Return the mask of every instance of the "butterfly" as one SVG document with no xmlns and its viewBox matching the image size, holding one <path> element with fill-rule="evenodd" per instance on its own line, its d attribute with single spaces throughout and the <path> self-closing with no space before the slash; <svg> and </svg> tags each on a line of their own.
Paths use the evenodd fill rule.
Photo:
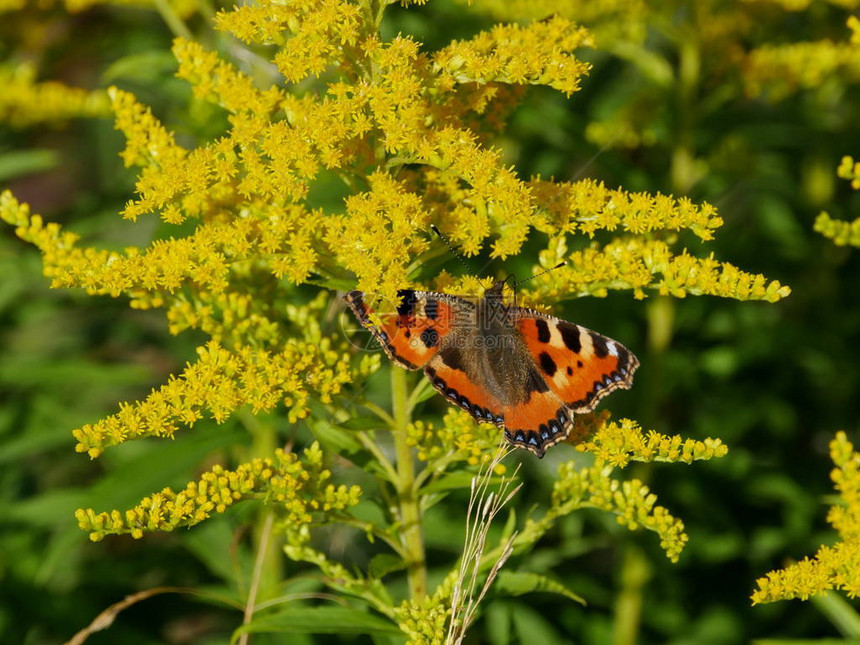
<svg viewBox="0 0 860 645">
<path fill-rule="evenodd" d="M 398 291 L 399 304 L 375 314 L 381 325 L 372 320 L 373 311 L 367 303 L 364 291 L 352 290 L 343 297 L 362 325 L 370 331 L 396 365 L 411 370 L 423 369 L 433 386 L 447 399 L 468 412 L 479 422 L 491 423 L 503 429 L 507 441 L 542 458 L 547 448 L 567 438 L 572 427 L 574 414 L 590 412 L 604 396 L 619 388 L 629 389 L 639 362 L 631 352 L 618 342 L 580 326 L 534 310 L 504 304 L 503 289 L 508 280 L 499 280 L 476 302 L 449 294 L 410 290 Z"/>
</svg>

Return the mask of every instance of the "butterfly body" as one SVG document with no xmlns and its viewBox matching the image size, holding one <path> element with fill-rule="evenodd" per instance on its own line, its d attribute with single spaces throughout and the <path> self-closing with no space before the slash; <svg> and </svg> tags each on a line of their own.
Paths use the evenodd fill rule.
<svg viewBox="0 0 860 645">
<path fill-rule="evenodd" d="M 495 424 L 503 429 L 507 440 L 542 457 L 546 448 L 565 439 L 569 435 L 574 413 L 590 412 L 602 397 L 617 388 L 629 388 L 638 362 L 634 355 L 619 343 L 582 327 L 536 311 L 505 304 L 501 293 L 506 281 L 499 281 L 477 303 L 447 294 L 409 290 L 399 291 L 400 304 L 390 310 L 377 313 L 380 324 L 371 319 L 373 314 L 360 291 L 349 292 L 344 298 L 360 322 L 371 331 L 394 362 L 407 369 L 422 369 L 435 388 L 450 401 L 467 411 L 479 421 Z"/>
</svg>

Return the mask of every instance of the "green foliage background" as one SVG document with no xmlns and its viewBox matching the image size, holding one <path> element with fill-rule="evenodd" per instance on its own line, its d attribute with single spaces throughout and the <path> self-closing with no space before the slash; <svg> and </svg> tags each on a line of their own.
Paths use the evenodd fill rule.
<svg viewBox="0 0 860 645">
<path fill-rule="evenodd" d="M 716 204 L 726 223 L 715 241 L 702 251 L 792 286 L 792 296 L 776 304 L 699 298 L 635 301 L 626 294 L 579 301 L 558 314 L 623 341 L 643 362 L 633 390 L 604 404 L 619 416 L 632 410 L 643 426 L 699 438 L 718 436 L 731 447 L 728 457 L 691 468 L 650 465 L 635 473 L 660 493 L 661 502 L 684 519 L 691 539 L 678 565 L 669 564 L 652 536 L 628 532 L 603 515 L 582 513 L 569 517 L 531 555 L 530 570 L 551 573 L 589 601 L 587 608 L 548 593 L 488 601 L 469 642 L 722 644 L 840 637 L 839 625 L 827 616 L 832 606 L 794 601 L 751 608 L 749 598 L 756 577 L 833 539 L 823 517 L 829 493 L 827 443 L 840 428 L 856 439 L 860 417 L 860 252 L 836 246 L 811 230 L 820 209 L 847 220 L 858 214 L 858 196 L 834 176 L 840 157 L 860 151 L 860 88 L 836 79 L 820 91 L 800 92 L 776 104 L 745 98 L 739 88 L 719 108 L 696 116 L 691 148 L 705 171 L 681 193 Z M 74 452 L 70 429 L 112 413 L 118 400 L 138 399 L 182 365 L 202 338 L 169 336 L 158 312 L 130 311 L 122 301 L 48 290 L 37 253 L 4 227 L 0 248 L 0 642 L 34 644 L 63 642 L 124 595 L 156 586 L 213 587 L 234 574 L 223 553 L 234 553 L 239 566 L 250 566 L 251 553 L 232 534 L 251 511 L 242 506 L 187 532 L 90 544 L 72 516 L 78 506 L 126 507 L 165 485 L 181 486 L 229 445 L 247 438 L 234 420 L 210 433 L 205 422 L 164 451 L 154 439 L 120 446 L 93 462 Z M 604 51 L 589 52 L 596 67 L 572 100 L 544 88 L 531 91 L 506 134 L 506 152 L 524 178 L 537 173 L 562 179 L 591 176 L 627 189 L 681 194 L 671 168 L 679 105 L 675 94 L 649 86 L 636 66 Z M 172 36 L 154 11 L 100 6 L 83 14 L 31 9 L 30 28 L 52 32 L 44 49 L 28 52 L 26 40 L 0 22 L 0 58 L 37 58 L 41 75 L 90 88 L 115 83 L 136 93 L 180 137 L 207 137 L 218 131 L 207 108 L 192 100 L 187 85 L 173 79 Z M 123 144 L 108 119 L 16 130 L 0 125 L 0 182 L 47 216 L 105 244 L 144 243 L 163 231 L 125 225 L 116 218 L 134 184 L 115 156 Z M 131 607 L 108 631 L 91 636 L 89 643 L 226 643 L 239 614 L 184 594 L 164 594 Z M 390 10 L 385 29 L 413 34 L 432 49 L 492 24 L 492 19 L 442 0 L 424 7 Z M 607 118 L 635 97 L 642 105 L 633 113 L 656 134 L 654 146 L 601 149 L 583 137 L 587 123 Z M 844 40 L 844 11 L 827 6 L 775 20 L 768 28 L 785 42 L 830 36 Z M 570 456 L 552 451 L 542 462 L 520 452 L 528 484 L 516 503 L 524 510 L 547 499 L 557 461 Z M 427 522 L 429 558 L 446 560 L 459 552 L 462 517 L 436 514 Z M 260 635 L 254 643 L 371 642 L 369 637 L 290 636 L 290 641 Z M 521 274 L 534 262 L 526 251 L 503 269 Z M 654 35 L 647 46 L 676 64 L 666 43 Z M 347 558 L 362 564 L 371 556 L 346 543 Z M 285 593 L 316 589 L 312 580 Z M 699 100 L 717 91 L 704 85 Z"/>
</svg>

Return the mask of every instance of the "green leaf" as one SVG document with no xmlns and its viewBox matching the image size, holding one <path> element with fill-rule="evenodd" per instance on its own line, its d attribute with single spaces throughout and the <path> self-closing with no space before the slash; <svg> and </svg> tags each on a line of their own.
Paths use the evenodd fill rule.
<svg viewBox="0 0 860 645">
<path fill-rule="evenodd" d="M 513 534 L 516 528 L 516 509 L 512 506 L 508 513 L 508 517 L 502 531 L 502 534 L 500 539 L 500 543 L 506 542 Z"/>
<path fill-rule="evenodd" d="M 102 79 L 107 84 L 115 82 L 119 79 L 145 81 L 164 77 L 172 74 L 176 70 L 177 64 L 173 55 L 167 50 L 152 50 L 123 57 L 117 60 L 103 72 Z"/>
<path fill-rule="evenodd" d="M 525 605 L 520 605 L 512 614 L 515 632 L 517 636 L 513 641 L 520 643 L 539 643 L 543 645 L 562 645 L 570 643 L 569 639 L 560 635 L 547 619 L 536 611 Z"/>
<path fill-rule="evenodd" d="M 389 553 L 381 553 L 373 557 L 369 563 L 368 572 L 371 577 L 376 578 L 380 578 L 392 572 L 405 569 L 407 565 L 403 559 L 396 555 Z"/>
<path fill-rule="evenodd" d="M 343 607 L 301 607 L 291 606 L 255 619 L 236 630 L 233 638 L 246 633 L 293 633 L 316 634 L 370 634 L 374 633 L 391 634 L 400 634 L 398 627 L 389 620 L 379 617 L 366 611 Z"/>
<path fill-rule="evenodd" d="M 562 584 L 544 575 L 527 572 L 515 572 L 502 570 L 494 584 L 493 588 L 497 594 L 517 596 L 535 592 L 543 592 L 559 594 L 583 605 L 587 604 L 585 600 Z"/>
<path fill-rule="evenodd" d="M 860 639 L 838 639 L 834 638 L 822 639 L 793 639 L 788 638 L 784 639 L 764 639 L 752 641 L 752 645 L 860 645 Z"/>
<path fill-rule="evenodd" d="M 457 489 L 469 489 L 474 475 L 475 474 L 467 471 L 458 471 L 445 476 L 422 487 L 419 494 L 426 495 Z M 498 485 L 499 478 L 493 477 L 490 485 Z"/>
<path fill-rule="evenodd" d="M 35 149 L 7 152 L 0 155 L 0 182 L 4 182 L 16 177 L 51 169 L 59 163 L 59 154 L 53 150 Z"/>
<path fill-rule="evenodd" d="M 488 640 L 491 645 L 509 645 L 511 638 L 512 614 L 514 610 L 508 602 L 500 601 L 488 602 L 484 612 L 485 613 L 486 631 Z"/>
<path fill-rule="evenodd" d="M 860 638 L 860 617 L 854 607 L 847 602 L 844 597 L 835 592 L 812 596 L 812 603 L 824 614 L 844 637 Z"/>
<path fill-rule="evenodd" d="M 349 432 L 340 427 L 329 422 L 317 420 L 307 419 L 307 423 L 315 437 L 319 439 L 325 449 L 330 452 L 344 453 L 351 454 L 357 452 L 362 448 L 361 443 Z"/>
<path fill-rule="evenodd" d="M 437 393 L 436 389 L 432 387 L 429 381 L 423 381 L 416 387 L 421 388 L 418 392 L 413 401 L 415 406 L 433 397 Z"/>
</svg>

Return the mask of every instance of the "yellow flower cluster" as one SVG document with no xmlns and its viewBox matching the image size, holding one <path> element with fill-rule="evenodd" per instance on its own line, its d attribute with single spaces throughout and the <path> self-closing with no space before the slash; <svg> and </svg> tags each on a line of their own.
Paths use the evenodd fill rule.
<svg viewBox="0 0 860 645">
<path fill-rule="evenodd" d="M 814 0 L 742 0 L 746 3 L 754 4 L 752 3 L 772 4 L 777 5 L 787 11 L 802 11 L 808 9 Z M 827 0 L 828 3 L 837 6 L 852 10 L 860 6 L 859 0 Z"/>
<path fill-rule="evenodd" d="M 443 458 L 454 461 L 464 461 L 471 465 L 478 465 L 484 457 L 493 453 L 501 440 L 501 431 L 493 424 L 480 424 L 474 421 L 469 414 L 456 408 L 451 408 L 446 412 L 441 426 L 437 427 L 432 422 L 416 421 L 410 424 L 407 429 L 407 438 L 409 445 L 417 447 L 417 455 L 420 460 L 426 462 Z"/>
<path fill-rule="evenodd" d="M 633 193 L 618 189 L 609 189 L 601 182 L 590 178 L 574 182 L 556 182 L 533 180 L 529 185 L 544 217 L 535 224 L 536 229 L 549 233 L 582 233 L 592 238 L 597 230 L 615 231 L 620 229 L 628 233 L 639 235 L 656 231 L 678 231 L 689 229 L 703 241 L 713 240 L 713 232 L 723 224 L 714 207 L 706 202 L 697 206 L 686 197 L 678 199 L 661 194 Z"/>
<path fill-rule="evenodd" d="M 839 534 L 839 541 L 831 547 L 822 546 L 813 558 L 806 558 L 785 568 L 768 572 L 766 576 L 757 580 L 757 588 L 752 596 L 753 604 L 765 603 L 779 600 L 797 598 L 805 600 L 814 595 L 835 589 L 844 591 L 852 598 L 860 595 L 860 495 L 860 455 L 843 432 L 839 432 L 830 443 L 830 456 L 836 466 L 830 474 L 840 498 L 840 502 L 829 509 L 827 520 Z"/>
<path fill-rule="evenodd" d="M 820 87 L 826 79 L 835 77 L 852 82 L 860 78 L 860 20 L 856 16 L 850 16 L 847 24 L 852 33 L 850 41 L 835 43 L 830 40 L 761 47 L 749 53 L 744 76 L 747 92 L 751 97 L 766 94 L 771 100 L 779 100 L 800 89 L 810 89 Z"/>
<path fill-rule="evenodd" d="M 172 377 L 167 384 L 155 390 L 144 401 L 121 405 L 118 413 L 93 424 L 87 424 L 73 432 L 78 442 L 76 450 L 97 457 L 105 448 L 131 439 L 149 436 L 172 437 L 180 426 L 191 426 L 206 414 L 217 422 L 222 422 L 241 406 L 249 405 L 254 412 L 271 409 L 281 402 L 289 409 L 290 423 L 307 416 L 309 401 L 312 393 L 327 403 L 351 378 L 348 356 L 322 348 L 314 343 L 289 339 L 281 352 L 277 353 L 245 347 L 230 352 L 211 340 L 205 347 L 198 348 L 199 361 L 188 365 L 180 377 Z"/>
<path fill-rule="evenodd" d="M 593 121 L 586 126 L 584 136 L 586 140 L 602 149 L 633 149 L 655 145 L 657 141 L 657 135 L 655 129 L 650 126 L 640 127 L 626 115 L 620 114 L 605 120 Z"/>
<path fill-rule="evenodd" d="M 855 161 L 852 157 L 847 155 L 843 157 L 837 170 L 837 176 L 843 179 L 849 180 L 853 189 L 856 190 L 860 190 L 860 162 Z"/>
<path fill-rule="evenodd" d="M 107 95 L 101 90 L 90 91 L 79 88 L 70 87 L 62 83 L 53 81 L 37 82 L 35 70 L 31 65 L 22 64 L 11 68 L 0 65 L 0 87 L 4 88 L 0 94 L 0 123 L 5 123 L 14 128 L 28 127 L 37 124 L 56 122 L 79 117 L 91 118 L 108 116 L 110 112 Z"/>
<path fill-rule="evenodd" d="M 844 221 L 831 218 L 828 213 L 823 212 L 819 214 L 814 223 L 814 230 L 819 233 L 830 239 L 836 244 L 841 246 L 848 245 L 856 247 L 860 247 L 860 218 L 850 221 Z"/>
<path fill-rule="evenodd" d="M 557 15 L 524 27 L 517 25 L 496 25 L 490 32 L 482 32 L 469 41 L 454 41 L 434 55 L 434 67 L 441 72 L 441 84 L 478 82 L 482 83 L 499 82 L 521 84 L 538 84 L 550 86 L 569 96 L 579 90 L 581 77 L 587 74 L 592 65 L 576 59 L 570 52 L 582 46 L 593 47 L 594 43 L 590 33 L 582 27 L 571 28 L 571 22 Z"/>
<path fill-rule="evenodd" d="M 823 212 L 815 219 L 814 230 L 820 233 L 840 246 L 848 245 L 860 247 L 860 217 L 850 222 L 833 219 L 827 212 Z M 851 187 L 855 190 L 860 190 L 860 162 L 856 162 L 851 156 L 844 156 L 837 170 L 837 176 L 851 182 Z"/>
<path fill-rule="evenodd" d="M 639 237 L 617 238 L 601 248 L 597 245 L 567 255 L 564 238 L 556 238 L 540 256 L 541 266 L 550 267 L 566 257 L 567 266 L 541 276 L 531 282 L 531 291 L 523 295 L 523 301 L 532 304 L 551 302 L 564 298 L 574 298 L 586 295 L 604 297 L 610 289 L 632 289 L 636 298 L 646 298 L 645 289 L 651 289 L 662 295 L 671 295 L 678 298 L 688 295 L 711 295 L 742 300 L 763 300 L 774 302 L 789 295 L 790 288 L 759 274 L 747 273 L 728 263 L 717 261 L 712 255 L 706 258 L 695 257 L 684 251 L 679 255 L 674 254 L 667 242 Z"/>
<path fill-rule="evenodd" d="M 267 2 L 234 8 L 229 11 L 220 11 L 215 18 L 216 27 L 233 34 L 245 42 L 261 44 L 283 44 L 282 48 L 273 58 L 279 70 L 288 81 L 297 82 L 309 75 L 318 76 L 324 71 L 329 60 L 336 55 L 346 46 L 354 46 L 361 32 L 362 18 L 359 4 L 334 0 L 289 0 L 283 3 Z"/>
<path fill-rule="evenodd" d="M 15 11 L 23 9 L 28 5 L 36 7 L 41 10 L 45 10 L 55 6 L 62 5 L 65 10 L 75 14 L 89 9 L 97 5 L 106 5 L 147 8 L 157 8 L 157 0 L 64 0 L 60 2 L 56 0 L 0 0 L 0 13 Z M 199 8 L 199 0 L 165 0 L 165 3 L 176 16 L 183 19 L 192 16 Z"/>
<path fill-rule="evenodd" d="M 546 517 L 540 519 L 543 524 L 547 519 L 560 517 L 580 508 L 597 508 L 615 514 L 620 524 L 632 530 L 643 528 L 659 534 L 662 547 L 671 561 L 676 562 L 688 539 L 682 521 L 672 516 L 667 509 L 656 504 L 657 497 L 639 480 L 620 481 L 610 477 L 611 466 L 582 468 L 571 462 L 561 464 L 553 489 L 551 505 Z"/>
<path fill-rule="evenodd" d="M 622 419 L 617 422 L 607 422 L 600 425 L 593 437 L 576 445 L 577 450 L 594 454 L 596 468 L 605 464 L 617 468 L 624 468 L 630 461 L 651 462 L 681 462 L 689 463 L 725 456 L 729 449 L 718 439 L 707 438 L 703 441 L 684 439 L 680 435 L 669 436 L 661 434 L 653 430 L 644 433 L 637 423 L 629 419 Z"/>
<path fill-rule="evenodd" d="M 370 190 L 347 198 L 345 215 L 329 217 L 329 227 L 324 238 L 338 264 L 349 266 L 358 278 L 357 288 L 379 296 L 388 302 L 398 302 L 396 284 L 402 285 L 408 282 L 409 267 L 415 257 L 428 248 L 426 233 L 429 223 L 429 217 L 416 194 L 406 191 L 400 183 L 386 173 L 377 172 L 369 176 Z M 386 254 L 379 253 L 379 249 L 387 249 Z M 389 288 L 380 289 L 378 285 L 385 285 Z"/>
<path fill-rule="evenodd" d="M 396 608 L 394 615 L 400 629 L 407 636 L 407 645 L 444 645 L 450 641 L 445 640 L 447 635 L 447 623 L 450 612 L 447 602 L 449 601 L 448 594 L 443 592 L 443 584 L 433 596 L 420 599 L 408 599 Z"/>
<path fill-rule="evenodd" d="M 512 21 L 533 19 L 540 20 L 556 15 L 580 22 L 588 27 L 594 33 L 601 48 L 622 42 L 641 42 L 645 37 L 647 8 L 644 0 L 468 0 L 468 5 L 475 11 L 488 14 L 498 20 Z"/>
<path fill-rule="evenodd" d="M 91 540 L 98 541 L 109 535 L 129 534 L 138 539 L 147 531 L 169 531 L 198 524 L 214 513 L 222 513 L 236 502 L 249 499 L 262 499 L 281 512 L 281 521 L 293 528 L 313 522 L 315 514 L 346 509 L 358 503 L 361 491 L 358 486 L 334 485 L 328 482 L 332 473 L 322 467 L 322 454 L 317 443 L 313 443 L 304 453 L 302 461 L 293 453 L 277 450 L 272 458 L 257 458 L 231 471 L 218 466 L 203 474 L 198 481 L 189 482 L 185 489 L 176 493 L 170 487 L 143 499 L 141 503 L 123 513 L 118 510 L 98 513 L 91 509 L 80 509 L 75 512 L 81 530 L 88 531 Z"/>
</svg>

